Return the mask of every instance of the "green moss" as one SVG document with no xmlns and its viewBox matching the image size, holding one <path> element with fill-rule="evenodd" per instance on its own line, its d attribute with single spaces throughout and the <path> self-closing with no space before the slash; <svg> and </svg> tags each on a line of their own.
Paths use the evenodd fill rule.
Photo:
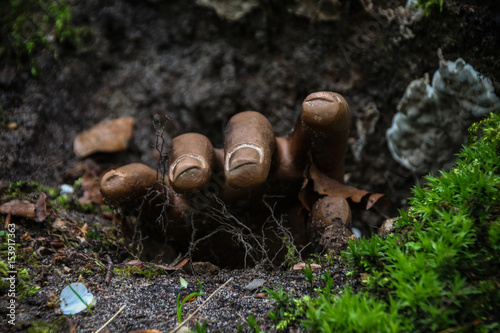
<svg viewBox="0 0 500 333">
<path fill-rule="evenodd" d="M 158 268 L 151 266 L 146 265 L 144 268 L 135 267 L 129 266 L 122 268 L 115 267 L 113 270 L 114 274 L 118 276 L 124 277 L 126 278 L 131 276 L 132 275 L 136 275 L 145 276 L 148 280 L 152 278 L 153 276 L 165 274 L 165 273 L 162 268 Z"/>
<path fill-rule="evenodd" d="M 42 190 L 42 186 L 40 182 L 30 181 L 18 181 L 10 183 L 4 193 L 4 197 L 9 197 L 13 199 L 19 199 L 24 197 L 31 193 L 38 192 Z"/>
<path fill-rule="evenodd" d="M 83 204 L 78 201 L 78 199 L 71 195 L 63 194 L 58 196 L 57 196 L 54 202 L 54 207 L 57 208 L 57 206 L 67 210 L 73 210 L 78 211 L 83 213 L 94 214 L 100 214 L 97 208 L 90 204 Z"/>
<path fill-rule="evenodd" d="M 413 207 L 396 222 L 396 232 L 385 239 L 376 236 L 369 240 L 363 240 L 351 244 L 346 256 L 355 270 L 368 274 L 367 284 L 369 290 L 387 302 L 392 302 L 399 312 L 405 313 L 409 320 L 403 327 L 411 331 L 434 331 L 457 327 L 466 327 L 471 330 L 487 331 L 499 326 L 493 321 L 495 309 L 500 309 L 499 277 L 500 273 L 500 227 L 500 132 L 500 114 L 495 114 L 471 128 L 472 133 L 481 130 L 479 138 L 471 133 L 471 142 L 461 151 L 460 158 L 453 169 L 438 176 L 427 176 L 428 183 L 422 188 L 417 186 L 413 191 L 415 196 L 409 201 Z"/>
<path fill-rule="evenodd" d="M 19 67 L 24 67 L 24 63 L 28 63 L 32 74 L 36 76 L 38 73 L 36 54 L 42 49 L 47 49 L 52 53 L 55 58 L 59 58 L 59 50 L 57 44 L 70 42 L 78 46 L 82 46 L 82 39 L 88 32 L 82 28 L 78 28 L 72 25 L 71 8 L 67 0 L 41 0 L 37 1 L 23 0 L 4 0 L 0 12 L 0 30 L 1 40 L 6 41 L 0 45 L 0 57 L 9 60 L 15 60 Z"/>
<path fill-rule="evenodd" d="M 61 332 L 64 326 L 64 324 L 66 320 L 65 316 L 61 316 L 61 317 L 54 321 L 48 322 L 36 321 L 32 322 L 30 327 L 28 329 L 28 333 L 52 333 Z"/>
<path fill-rule="evenodd" d="M 427 16 L 429 16 L 435 8 L 439 6 L 439 10 L 442 11 L 444 3 L 444 0 L 418 0 L 416 6 L 421 8 L 424 9 L 426 17 Z"/>
<path fill-rule="evenodd" d="M 59 190 L 53 187 L 45 186 L 39 181 L 16 181 L 9 184 L 6 190 L 2 193 L 2 197 L 6 199 L 21 199 L 25 198 L 31 194 L 36 193 L 43 192 L 47 194 L 49 198 L 55 198 L 59 194 Z"/>
<path fill-rule="evenodd" d="M 87 238 L 90 240 L 102 240 L 103 238 L 103 234 L 101 233 L 96 232 L 92 230 L 88 230 L 87 233 Z"/>
<path fill-rule="evenodd" d="M 429 176 L 424 187 L 414 187 L 414 196 L 410 201 L 412 208 L 406 212 L 402 211 L 393 233 L 384 238 L 377 236 L 350 242 L 344 257 L 348 262 L 354 275 L 362 273 L 365 288 L 358 293 L 354 293 L 347 287 L 339 297 L 332 294 L 328 275 L 324 288 L 317 290 L 317 296 L 308 300 L 303 298 L 300 303 L 280 295 L 276 311 L 271 315 L 280 325 L 292 312 L 294 320 L 285 324 L 290 325 L 299 320 L 307 331 L 324 332 L 456 332 L 492 332 L 499 329 L 498 318 L 500 307 L 500 201 L 500 114 L 494 114 L 471 128 L 470 143 L 464 147 L 454 168 L 448 172 L 442 172 L 440 176 Z"/>
<path fill-rule="evenodd" d="M 27 297 L 33 296 L 41 287 L 34 285 L 31 281 L 32 279 L 29 273 L 27 268 L 24 268 L 17 271 L 15 286 L 15 295 L 17 299 L 21 300 Z M 0 260 L 0 287 L 5 288 L 9 288 L 10 284 L 9 280 L 5 280 L 2 278 L 6 278 L 10 270 L 7 262 L 3 260 Z M 3 240 L 0 246 L 0 257 L 5 258 L 10 258 L 10 252 L 19 252 L 18 250 L 12 251 L 8 247 L 7 243 Z M 13 262 L 16 263 L 25 262 L 23 257 L 22 259 L 16 254 Z M 30 271 L 37 268 L 34 266 L 39 266 L 37 262 L 37 265 L 30 266 Z M 15 247 L 19 247 L 16 243 Z M 14 270 L 16 267 L 14 264 Z"/>
</svg>

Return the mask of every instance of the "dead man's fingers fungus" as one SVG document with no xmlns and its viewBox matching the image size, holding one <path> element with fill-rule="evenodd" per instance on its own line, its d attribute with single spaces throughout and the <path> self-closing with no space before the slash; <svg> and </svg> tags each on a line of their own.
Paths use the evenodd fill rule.
<svg viewBox="0 0 500 333">
<path fill-rule="evenodd" d="M 100 190 L 105 200 L 115 203 L 130 202 L 140 200 L 146 194 L 147 190 L 155 186 L 157 179 L 157 171 L 143 164 L 137 163 L 133 163 L 109 171 L 102 177 Z"/>
<path fill-rule="evenodd" d="M 318 168 L 334 179 L 342 183 L 344 176 L 344 162 L 345 154 L 349 133 L 351 118 L 350 110 L 348 104 L 340 94 L 331 92 L 316 92 L 307 96 L 302 105 L 302 125 L 313 132 L 311 139 L 311 153 L 314 162 Z"/>
<path fill-rule="evenodd" d="M 235 115 L 230 120 L 226 128 L 224 150 L 224 170 L 227 184 L 235 188 L 250 188 L 261 184 L 267 179 L 271 165 L 273 155 L 276 148 L 276 140 L 274 132 L 270 123 L 262 114 L 252 111 L 247 111 Z"/>
<path fill-rule="evenodd" d="M 187 133 L 176 137 L 172 141 L 169 154 L 169 170 L 168 174 L 169 182 L 173 189 L 178 193 L 186 193 L 195 190 L 200 190 L 209 182 L 211 175 L 215 156 L 213 147 L 208 138 L 200 134 L 194 133 Z"/>
<path fill-rule="evenodd" d="M 308 154 L 311 153 L 314 163 L 324 172 L 339 182 L 343 182 L 345 150 L 348 138 L 351 118 L 349 106 L 345 100 L 340 94 L 331 92 L 318 92 L 308 95 L 302 104 L 302 110 L 293 129 L 287 136 L 277 138 L 278 149 L 277 156 L 278 165 L 277 178 L 294 178 L 301 177 L 302 173 L 308 162 Z"/>
<path fill-rule="evenodd" d="M 108 171 L 101 180 L 101 185 L 100 190 L 105 201 L 124 208 L 134 210 L 142 206 L 143 202 L 153 215 L 158 214 L 163 210 L 163 205 L 168 203 L 168 214 L 169 218 L 176 221 L 180 221 L 184 213 L 189 207 L 188 202 L 180 195 L 171 190 L 168 181 L 164 181 L 155 169 L 140 163 L 133 163 Z"/>
</svg>

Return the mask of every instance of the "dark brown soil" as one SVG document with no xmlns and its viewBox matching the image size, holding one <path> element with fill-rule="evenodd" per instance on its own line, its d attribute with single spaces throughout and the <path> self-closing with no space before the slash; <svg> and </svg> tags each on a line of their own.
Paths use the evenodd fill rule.
<svg viewBox="0 0 500 333">
<path fill-rule="evenodd" d="M 349 148 L 346 163 L 349 185 L 386 194 L 394 205 L 385 214 L 395 216 L 398 208 L 406 208 L 411 186 L 422 179 L 395 163 L 390 154 L 385 137 L 398 103 L 410 81 L 435 72 L 439 63 L 437 52 L 440 48 L 445 58 L 453 61 L 460 57 L 490 79 L 499 92 L 500 8 L 496 1 L 446 0 L 442 13 L 438 11 L 411 26 L 415 38 L 403 39 L 397 21 L 389 22 L 378 10 L 404 6 L 404 1 L 373 0 L 374 8 L 368 13 L 355 0 L 344 6 L 340 20 L 323 22 L 289 13 L 281 1 L 260 1 L 260 6 L 235 23 L 221 18 L 212 10 L 187 1 L 75 0 L 72 8 L 75 25 L 91 28 L 92 32 L 83 49 L 77 49 L 70 43 L 60 46 L 61 56 L 56 61 L 50 52 L 38 52 L 39 78 L 31 77 L 27 68 L 18 69 L 13 81 L 0 77 L 0 101 L 6 120 L 19 124 L 16 130 L 0 129 L 0 179 L 4 184 L 21 180 L 35 180 L 53 186 L 74 182 L 76 175 L 69 172 L 82 161 L 73 154 L 72 143 L 77 134 L 104 119 L 133 116 L 136 122 L 132 143 L 126 152 L 90 157 L 104 168 L 134 162 L 142 162 L 154 167 L 157 163 L 155 126 L 168 120 L 164 135 L 167 141 L 183 132 L 193 131 L 205 134 L 218 146 L 222 145 L 225 124 L 232 115 L 243 110 L 258 110 L 269 118 L 279 136 L 292 127 L 303 99 L 311 92 L 325 90 L 342 93 L 353 111 L 352 144 L 360 139 L 355 127 L 356 121 L 364 119 L 364 109 L 373 104 L 381 114 L 357 161 Z M 108 326 L 113 333 L 147 328 L 168 331 L 176 325 L 175 298 L 179 290 L 179 272 L 156 276 L 149 280 L 143 276 L 113 277 L 108 285 L 104 283 L 106 272 L 95 264 L 96 259 L 105 264 L 108 253 L 117 264 L 134 258 L 120 246 L 91 241 L 79 246 L 67 244 L 58 258 L 55 250 L 36 254 L 41 265 L 32 281 L 42 287 L 36 295 L 19 302 L 16 328 L 12 328 L 5 322 L 5 297 L 0 311 L 3 330 L 26 331 L 32 321 L 54 322 L 61 314 L 47 305 L 49 300 L 60 293 L 66 281 L 75 282 L 81 274 L 99 300 L 92 316 L 78 314 L 67 324 L 82 332 L 95 331 L 125 303 L 127 308 Z M 214 275 L 184 276 L 196 291 L 198 278 L 203 284 L 203 296 L 187 304 L 183 313 L 189 314 L 221 284 L 233 278 L 195 317 L 196 322 L 206 321 L 210 331 L 235 331 L 239 323 L 245 327 L 248 314 L 253 314 L 263 330 L 272 331 L 273 324 L 266 314 L 272 307 L 272 301 L 254 297 L 254 292 L 241 288 L 256 278 L 264 278 L 268 287 L 280 285 L 301 295 L 312 292 L 301 273 L 256 269 L 224 270 Z M 35 251 L 47 244 L 38 238 L 50 237 L 49 224 L 15 219 L 19 238 L 26 233 L 34 240 L 21 243 L 20 251 Z M 67 219 L 75 224 L 85 221 L 98 233 L 113 227 L 113 222 L 102 218 L 101 214 L 80 216 L 70 212 Z M 343 264 L 339 261 L 323 267 L 330 271 L 340 289 L 347 281 Z M 12 76 L 13 63 L 0 58 L 0 76 Z M 367 222 L 378 218 L 359 212 L 353 219 Z"/>
</svg>

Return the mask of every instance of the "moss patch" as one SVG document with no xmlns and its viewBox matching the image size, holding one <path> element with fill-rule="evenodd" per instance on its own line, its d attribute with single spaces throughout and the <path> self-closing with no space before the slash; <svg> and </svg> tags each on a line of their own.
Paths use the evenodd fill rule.
<svg viewBox="0 0 500 333">
<path fill-rule="evenodd" d="M 352 270 L 352 274 L 362 276 L 364 287 L 360 293 L 354 293 L 348 286 L 339 296 L 331 293 L 331 277 L 324 275 L 325 287 L 316 290 L 317 297 L 298 300 L 290 300 L 276 292 L 270 294 L 277 301 L 277 310 L 270 315 L 283 328 L 299 320 L 308 331 L 366 332 L 371 331 L 385 332 L 476 331 L 486 332 L 498 329 L 498 316 L 500 305 L 500 195 L 500 114 L 492 114 L 489 118 L 471 127 L 470 142 L 462 151 L 455 167 L 449 172 L 442 172 L 440 176 L 427 176 L 428 183 L 423 187 L 415 187 L 410 209 L 406 212 L 402 211 L 394 232 L 384 238 L 377 236 L 348 243 L 350 248 L 344 254 Z"/>
</svg>

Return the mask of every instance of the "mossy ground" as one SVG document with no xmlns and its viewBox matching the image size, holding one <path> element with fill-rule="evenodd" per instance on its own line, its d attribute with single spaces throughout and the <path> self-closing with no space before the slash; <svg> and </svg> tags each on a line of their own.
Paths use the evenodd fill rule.
<svg viewBox="0 0 500 333">
<path fill-rule="evenodd" d="M 307 267 L 300 272 L 266 274 L 250 270 L 237 272 L 223 271 L 214 277 L 204 276 L 200 279 L 205 297 L 217 288 L 216 280 L 219 285 L 233 277 L 238 281 L 222 293 L 218 302 L 232 294 L 238 297 L 250 297 L 260 304 L 259 318 L 245 316 L 238 321 L 241 330 L 259 331 L 263 326 L 266 330 L 300 328 L 310 331 L 333 332 L 370 332 L 375 329 L 379 332 L 453 332 L 457 331 L 492 332 L 498 329 L 500 256 L 500 114 L 496 113 L 470 129 L 469 143 L 464 147 L 454 168 L 437 176 L 429 176 L 424 187 L 414 187 L 414 197 L 410 199 L 411 207 L 406 211 L 402 211 L 391 234 L 349 242 L 349 248 L 343 254 L 351 280 L 346 285 L 345 264 L 336 257 L 314 257 L 310 261 L 324 265 L 319 272 Z M 120 296 L 121 301 L 134 305 L 138 296 L 147 289 L 155 299 L 164 293 L 149 288 L 159 283 L 167 288 L 164 301 L 175 307 L 175 297 L 183 291 L 177 280 L 180 272 L 173 272 L 170 278 L 159 265 L 137 262 L 116 267 L 111 283 L 120 285 L 107 290 L 99 288 L 107 273 L 107 265 L 102 253 L 119 250 L 119 242 L 107 246 L 101 225 L 94 224 L 92 237 L 87 237 L 87 243 L 79 244 L 71 233 L 50 233 L 65 241 L 63 249 L 56 252 L 41 252 L 44 239 L 43 233 L 36 236 L 25 221 L 19 224 L 21 233 L 30 228 L 32 234 L 40 243 L 36 244 L 27 235 L 19 245 L 19 262 L 28 267 L 19 277 L 19 292 L 29 299 L 38 299 L 37 304 L 46 308 L 45 316 L 61 321 L 57 314 L 57 286 L 76 279 L 89 281 L 101 299 L 92 318 L 101 318 L 107 314 L 102 311 L 107 299 L 131 283 L 137 283 L 138 288 L 133 296 L 127 292 Z M 240 288 L 256 274 L 266 278 L 267 301 L 257 300 Z M 21 189 L 41 190 L 40 184 L 23 182 L 7 186 L 7 198 L 26 196 Z M 213 323 L 213 318 L 199 316 L 190 326 L 200 328 L 203 322 Z M 66 208 L 56 206 L 59 194 L 53 189 L 55 196 L 51 198 L 59 215 L 65 215 Z M 197 288 L 196 277 L 183 275 L 191 286 L 187 293 Z M 183 314 L 193 311 L 196 306 L 186 303 Z M 36 291 L 48 283 L 52 285 L 39 295 Z M 147 308 L 155 305 L 143 299 L 142 304 Z M 79 218 L 88 219 L 92 216 L 84 212 Z M 24 328 L 30 327 L 29 322 L 21 322 Z M 31 308 L 28 303 L 21 307 L 27 310 Z M 75 258 L 83 251 L 83 259 Z M 47 224 L 55 222 L 49 217 Z M 50 279 L 47 274 L 57 274 Z M 178 317 L 173 311 L 172 318 Z"/>
<path fill-rule="evenodd" d="M 317 290 L 317 296 L 294 299 L 281 293 L 271 292 L 278 305 L 272 316 L 280 328 L 299 323 L 308 331 L 323 332 L 451 332 L 459 331 L 476 332 L 493 332 L 499 329 L 500 290 L 500 114 L 496 113 L 471 128 L 469 144 L 463 148 L 458 161 L 453 169 L 438 176 L 429 176 L 424 187 L 414 187 L 414 197 L 410 199 L 411 206 L 408 211 L 401 211 L 401 217 L 396 221 L 394 232 L 384 237 L 376 236 L 349 242 L 349 248 L 344 254 L 352 273 L 362 276 L 364 287 L 358 292 L 354 292 L 347 286 L 342 295 L 331 294 L 331 279 L 327 274 L 323 276 L 326 286 Z"/>
<path fill-rule="evenodd" d="M 89 34 L 87 30 L 76 27 L 72 24 L 71 4 L 66 0 L 49 1 L 45 0 L 34 1 L 24 0 L 3 0 L 0 12 L 0 34 L 3 42 L 0 46 L 0 58 L 4 58 L 9 63 L 15 63 L 21 70 L 25 69 L 25 64 L 29 64 L 29 69 L 32 75 L 38 75 L 38 65 L 36 57 L 42 50 L 49 50 L 55 58 L 59 57 L 61 50 L 60 44 L 68 43 L 78 47 L 83 45 L 83 37 Z"/>
</svg>

